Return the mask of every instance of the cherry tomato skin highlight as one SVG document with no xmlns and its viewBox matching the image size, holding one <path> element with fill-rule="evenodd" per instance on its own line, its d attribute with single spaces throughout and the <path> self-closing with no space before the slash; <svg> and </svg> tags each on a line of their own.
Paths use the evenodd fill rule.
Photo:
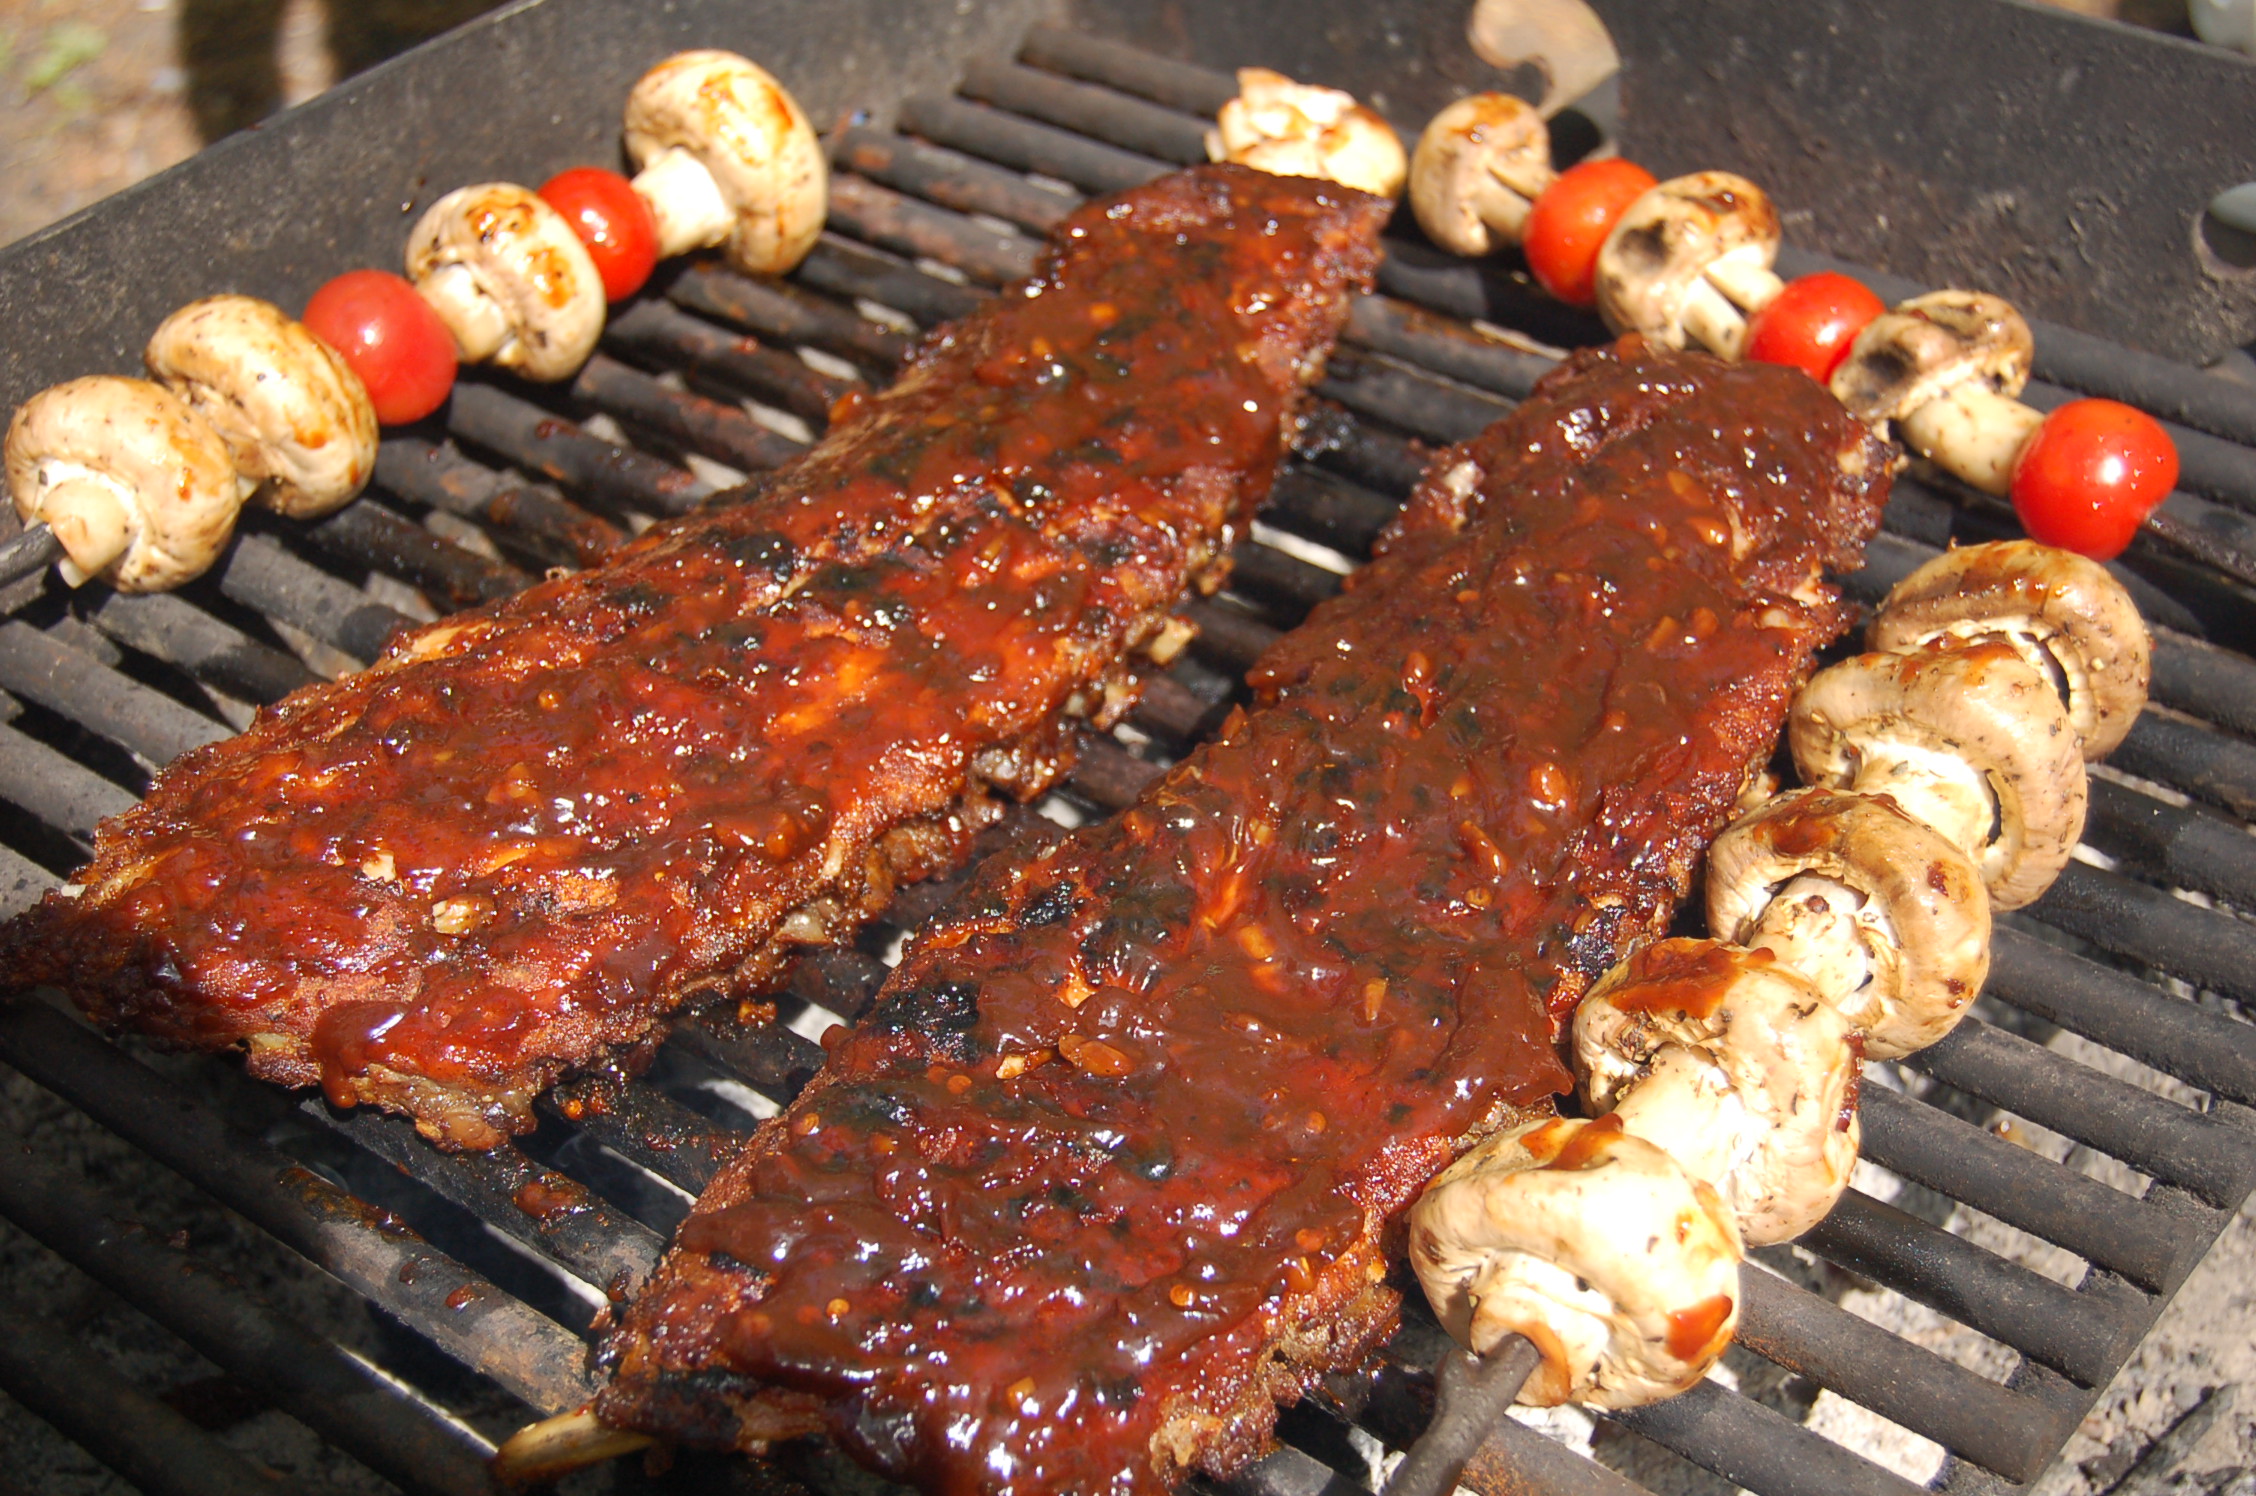
<svg viewBox="0 0 2256 1496">
<path fill-rule="evenodd" d="M 445 403 L 457 375 L 458 355 L 451 332 L 407 280 L 391 272 L 366 269 L 345 272 L 315 291 L 300 321 L 339 353 L 364 384 L 380 424 L 399 425 L 422 419 Z"/>
<path fill-rule="evenodd" d="M 2157 421 L 2133 407 L 2102 399 L 2078 399 L 2051 411 L 2017 457 L 2012 472 L 2011 499 L 2031 538 L 2100 560 L 2112 559 L 2127 546 L 2148 513 L 2176 487 L 2180 462 L 2173 442 Z"/>
<path fill-rule="evenodd" d="M 1859 332 L 1886 310 L 1878 295 L 1848 276 L 1821 271 L 1789 282 L 1774 300 L 1751 319 L 1745 353 L 1746 359 L 1798 367 L 1824 385 L 1847 354 Z"/>
<path fill-rule="evenodd" d="M 617 303 L 645 285 L 659 258 L 656 223 L 649 205 L 622 174 L 598 168 L 578 166 L 560 173 L 538 188 L 538 194 L 564 217 L 587 248 L 603 280 L 608 300 Z"/>
<path fill-rule="evenodd" d="M 1578 306 L 1594 305 L 1595 261 L 1606 237 L 1629 205 L 1657 184 L 1652 174 L 1629 160 L 1615 158 L 1581 163 L 1560 174 L 1538 197 L 1526 221 L 1522 247 L 1530 271 L 1542 286 L 1561 301 Z"/>
</svg>

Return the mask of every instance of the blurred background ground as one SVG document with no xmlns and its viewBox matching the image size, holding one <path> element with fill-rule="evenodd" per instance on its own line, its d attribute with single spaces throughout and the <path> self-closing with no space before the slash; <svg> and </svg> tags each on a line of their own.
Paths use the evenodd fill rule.
<svg viewBox="0 0 2256 1496">
<path fill-rule="evenodd" d="M 202 145 L 497 5 L 497 0 L 317 0 L 0 0 L 0 243 L 8 243 L 190 155 Z"/>
</svg>

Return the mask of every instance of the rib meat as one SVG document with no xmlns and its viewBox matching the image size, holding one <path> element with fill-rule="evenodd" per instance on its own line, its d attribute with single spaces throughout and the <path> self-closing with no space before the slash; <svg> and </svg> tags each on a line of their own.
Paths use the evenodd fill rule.
<svg viewBox="0 0 2256 1496">
<path fill-rule="evenodd" d="M 908 954 L 863 1025 L 836 1043 L 819 1078 L 715 1180 L 603 1355 L 612 1372 L 601 1417 L 696 1443 L 741 1447 L 822 1431 L 883 1472 L 942 1492 L 1151 1492 L 1194 1468 L 1222 1474 L 1263 1448 L 1280 1400 L 1363 1358 L 1394 1321 L 1386 1252 L 1401 1209 L 1467 1140 L 1568 1085 L 1554 1030 L 1589 982 L 1668 919 L 1704 846 L 1774 737 L 1814 649 L 1845 624 L 1821 566 L 1854 566 L 1886 490 L 1887 456 L 1873 436 L 1802 375 L 1628 344 L 1576 357 L 1510 418 L 1438 460 L 1371 565 L 1256 668 L 1258 708 L 1167 774 L 1133 808 L 1028 860 L 993 861 Z"/>
<path fill-rule="evenodd" d="M 188 755 L 160 776 L 143 804 L 103 827 L 81 893 L 52 895 L 8 935 L 0 980 L 63 985 L 97 1019 L 198 1048 L 245 1044 L 256 1074 L 410 1112 L 433 1138 L 476 1148 L 531 1125 L 530 1100 L 563 1071 L 652 1036 L 665 1013 L 701 996 L 745 991 L 774 975 L 794 948 L 837 938 L 888 901 L 892 883 L 947 863 L 994 810 L 989 789 L 1031 795 L 1063 768 L 1068 713 L 1109 721 L 1133 698 L 1128 652 L 1157 640 L 1186 584 L 1214 582 L 1231 538 L 1264 497 L 1300 398 L 1374 263 L 1385 203 L 1329 185 L 1211 166 L 1162 180 L 1072 214 L 1033 279 L 930 337 L 889 390 L 861 403 L 799 464 L 726 505 L 658 529 L 606 564 L 419 631 L 363 674 L 293 695 L 241 736 Z"/>
</svg>

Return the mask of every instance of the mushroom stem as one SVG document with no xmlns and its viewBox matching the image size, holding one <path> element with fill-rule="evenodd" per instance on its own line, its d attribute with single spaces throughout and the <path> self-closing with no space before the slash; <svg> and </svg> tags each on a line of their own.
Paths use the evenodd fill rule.
<svg viewBox="0 0 2256 1496">
<path fill-rule="evenodd" d="M 1726 255 L 1710 264 L 1704 272 L 1704 279 L 1749 318 L 1769 305 L 1784 290 L 1784 282 L 1750 246 Z"/>
<path fill-rule="evenodd" d="M 494 1456 L 491 1469 L 496 1480 L 509 1487 L 551 1482 L 576 1471 L 650 1446 L 655 1441 L 646 1435 L 613 1428 L 600 1422 L 589 1408 L 528 1424 L 502 1444 Z"/>
<path fill-rule="evenodd" d="M 51 480 L 39 516 L 49 525 L 66 553 L 57 570 L 69 586 L 75 588 L 102 572 L 127 551 L 134 535 L 133 503 L 117 480 L 86 470 Z"/>
<path fill-rule="evenodd" d="M 1711 262 L 1688 288 L 1681 315 L 1687 337 L 1723 358 L 1736 361 L 1743 357 L 1751 316 L 1777 297 L 1784 282 L 1762 261 L 1760 247 L 1749 245 Z"/>
<path fill-rule="evenodd" d="M 1892 943 L 1898 939 L 1882 908 L 1866 910 L 1867 898 L 1851 886 L 1819 874 L 1801 874 L 1784 885 L 1759 915 L 1745 943 L 1752 949 L 1769 950 L 1780 964 L 1803 975 L 1828 1000 L 1846 1009 L 1848 996 L 1862 989 L 1873 977 L 1873 966 L 1866 942 L 1867 930 Z"/>
<path fill-rule="evenodd" d="M 657 227 L 660 256 L 670 257 L 727 242 L 735 226 L 735 214 L 712 172 L 689 150 L 676 146 L 655 154 L 633 180 L 634 188 L 650 206 Z"/>
<path fill-rule="evenodd" d="M 1977 489 L 2002 498 L 2009 494 L 2014 461 L 2044 419 L 2041 413 L 1978 382 L 1969 381 L 1901 416 L 1897 426 L 1906 443 L 1938 466 Z"/>
<path fill-rule="evenodd" d="M 471 269 L 466 264 L 452 263 L 436 267 L 421 279 L 416 289 L 432 307 L 453 335 L 463 362 L 478 363 L 493 358 L 511 338 L 510 319 L 500 304 L 483 290 Z"/>
<path fill-rule="evenodd" d="M 1908 816 L 1932 827 L 1973 857 L 1989 844 L 1996 825 L 1998 802 L 1983 772 L 1959 754 L 1903 738 L 1873 734 L 1858 745 L 1860 761 L 1854 777 L 1840 787 L 1855 793 L 1887 796 Z"/>
</svg>

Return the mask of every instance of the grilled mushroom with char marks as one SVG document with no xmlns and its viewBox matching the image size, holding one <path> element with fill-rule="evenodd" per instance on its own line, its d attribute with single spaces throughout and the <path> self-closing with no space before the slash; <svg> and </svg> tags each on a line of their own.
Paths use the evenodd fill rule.
<svg viewBox="0 0 2256 1496">
<path fill-rule="evenodd" d="M 2010 493 L 2013 462 L 2043 416 L 2015 398 L 2027 384 L 2034 342 L 2025 319 L 2005 300 L 1979 291 L 1942 290 L 1911 298 L 1865 326 L 1831 379 L 1830 388 L 1849 410 L 1873 425 L 1894 421 L 1904 443 L 1973 487 L 2000 497 Z"/>
<path fill-rule="evenodd" d="M 1801 976 L 1865 1035 L 1866 1056 L 1893 1059 L 1929 1045 L 1953 1028 L 1979 991 L 1989 969 L 1990 903 L 1976 866 L 1964 851 L 1884 798 L 1814 787 L 1789 792 L 1727 828 L 1710 848 L 1706 896 L 1708 925 L 1717 938 L 1769 952 Z"/>
<path fill-rule="evenodd" d="M 150 373 L 201 415 L 222 438 L 237 473 L 258 483 L 251 500 L 295 518 L 313 518 L 335 511 L 360 493 L 372 473 L 378 441 L 378 417 L 361 382 L 340 355 L 305 327 L 262 299 L 230 294 L 199 299 L 171 314 L 156 330 L 143 355 Z"/>
<path fill-rule="evenodd" d="M 1920 567 L 1890 590 L 1867 634 L 1869 650 L 1902 653 L 1945 639 L 1999 639 L 2014 646 L 2033 667 L 2055 682 L 2086 761 L 2099 759 L 2119 744 L 2145 706 L 2151 673 L 2152 639 L 2131 597 L 2101 564 L 2077 554 L 2024 539 L 1953 548 Z"/>
<path fill-rule="evenodd" d="M 606 299 L 600 275 L 583 244 L 562 215 L 531 190 L 505 183 L 486 183 L 455 189 L 433 204 L 411 232 L 406 255 L 407 276 L 448 326 L 465 362 L 489 361 L 535 380 L 556 381 L 573 376 L 593 351 L 603 327 Z"/>
<path fill-rule="evenodd" d="M 1662 182 L 1635 200 L 1611 229 L 1597 257 L 1595 279 L 1598 310 L 1616 333 L 1636 332 L 1674 349 L 1697 344 L 1729 360 L 1743 356 L 1748 317 L 1777 297 L 1783 283 L 1771 270 L 1780 239 L 1779 221 L 1770 200 L 1756 184 L 1727 171 L 1703 171 Z"/>
<path fill-rule="evenodd" d="M 1209 158 L 1250 166 L 1279 175 L 1326 179 L 1391 199 L 1401 194 L 1409 166 L 1399 139 L 1385 120 L 1344 91 L 1299 83 L 1265 67 L 1238 69 L 1239 94 L 1221 107 L 1215 128 L 1205 135 Z"/>
<path fill-rule="evenodd" d="M 1467 1348 L 1485 1355 L 1513 1334 L 1525 1336 L 1542 1355 L 1517 1400 L 1538 1407 L 1575 1401 L 1603 1409 L 1632 1408 L 1673 1396 L 1698 1382 L 1728 1344 L 1737 1320 L 1742 1247 L 1729 1209 L 1710 1186 L 1692 1178 L 1665 1152 L 1609 1119 L 1552 1119 L 1524 1124 L 1493 1136 L 1437 1176 L 1410 1212 L 1410 1259 L 1442 1324 Z"/>
<path fill-rule="evenodd" d="M 1646 947 L 1610 972 L 1584 1000 L 1574 1016 L 1573 1049 L 1584 1096 L 1592 1111 L 1616 1114 L 1627 1132 L 1667 1149 L 1689 1175 L 1712 1185 L 1731 1208 L 1747 1245 L 1766 1245 L 1796 1237 L 1821 1220 L 1845 1188 L 1859 1148 L 1855 1106 L 1858 1060 L 1851 1022 L 1807 981 L 1767 949 L 1751 950 L 1714 940 L 1670 939 Z"/>
<path fill-rule="evenodd" d="M 1945 639 L 1907 653 L 1858 655 L 1818 673 L 1798 695 L 1788 715 L 1788 743 L 1805 783 L 1889 796 L 1907 813 L 1932 826 L 1974 858 L 1995 907 L 2018 908 L 2039 896 L 2065 866 L 2086 820 L 2087 783 L 2080 743 L 2054 685 L 2007 642 Z"/>
<path fill-rule="evenodd" d="M 625 107 L 624 132 L 628 155 L 639 171 L 633 185 L 649 204 L 658 225 L 660 255 L 670 257 L 699 247 L 723 246 L 730 263 L 750 274 L 780 275 L 797 266 L 818 240 L 827 210 L 827 165 L 812 125 L 792 94 L 756 63 L 731 52 L 707 49 L 679 53 L 656 65 L 638 81 Z"/>
<path fill-rule="evenodd" d="M 206 571 L 225 546 L 250 481 L 238 475 L 220 433 L 179 397 L 152 381 L 104 375 L 81 378 L 41 391 L 19 407 L 5 438 L 4 461 L 10 496 L 22 521 L 47 523 L 66 552 L 59 569 L 73 587 L 97 576 L 122 592 L 152 592 L 176 586 Z"/>
<path fill-rule="evenodd" d="M 1457 100 L 1434 117 L 1420 137 L 1409 166 L 1409 198 L 1419 225 L 1437 244 L 1459 255 L 1484 256 L 1500 245 L 1518 243 L 1533 202 L 1553 180 L 1547 126 L 1534 108 L 1512 95 L 1485 92 Z"/>
</svg>

